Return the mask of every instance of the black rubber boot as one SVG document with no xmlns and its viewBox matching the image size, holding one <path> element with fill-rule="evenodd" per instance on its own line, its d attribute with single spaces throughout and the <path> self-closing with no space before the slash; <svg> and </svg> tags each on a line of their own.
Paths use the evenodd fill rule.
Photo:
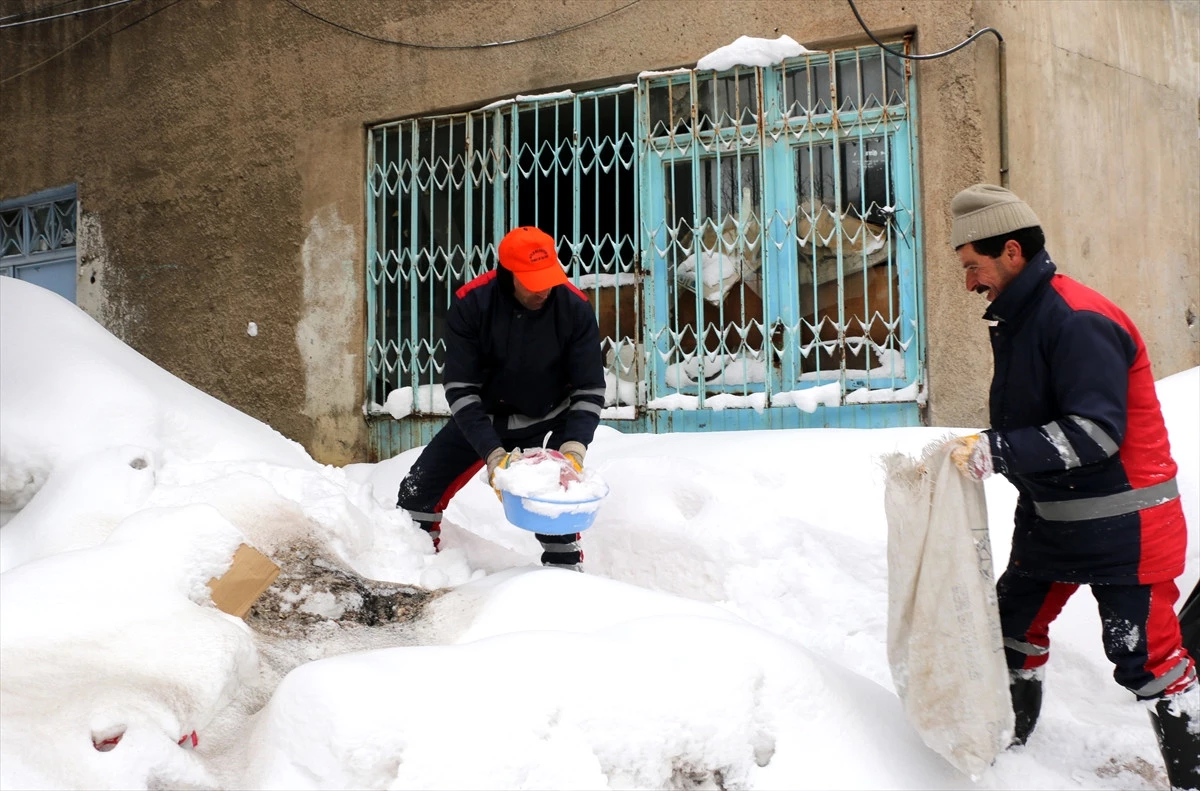
<svg viewBox="0 0 1200 791">
<path fill-rule="evenodd" d="M 1040 672 L 1022 671 L 1010 671 L 1010 693 L 1014 715 L 1014 724 L 1013 745 L 1024 745 L 1036 726 L 1042 702 L 1043 692 L 1043 684 Z"/>
<path fill-rule="evenodd" d="M 1193 685 L 1189 690 L 1158 700 L 1150 712 L 1151 719 L 1160 747 L 1172 789 L 1200 789 L 1200 722 L 1194 720 L 1196 701 L 1200 696 L 1200 687 Z M 1190 695 L 1191 706 L 1186 706 L 1182 698 Z"/>
<path fill-rule="evenodd" d="M 1178 616 L 1183 644 L 1185 648 L 1194 659 L 1200 655 L 1200 583 L 1197 583 L 1181 609 Z"/>
</svg>

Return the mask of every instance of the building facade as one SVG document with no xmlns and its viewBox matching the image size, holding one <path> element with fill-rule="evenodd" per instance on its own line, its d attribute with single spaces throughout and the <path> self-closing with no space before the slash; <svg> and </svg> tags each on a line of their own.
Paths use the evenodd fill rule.
<svg viewBox="0 0 1200 791">
<path fill-rule="evenodd" d="M 862 30 L 847 0 L 569 0 L 565 2 L 343 2 L 339 0 L 138 0 L 68 17 L 28 0 L 0 19 L 0 271 L 57 289 L 134 348 L 173 373 L 300 441 L 321 461 L 341 463 L 384 457 L 426 440 L 448 413 L 440 389 L 441 323 L 455 287 L 495 265 L 495 243 L 513 225 L 535 224 L 554 235 L 573 282 L 589 296 L 601 327 L 609 384 L 605 420 L 624 431 L 983 424 L 991 362 L 979 296 L 967 294 L 949 238 L 949 198 L 966 184 L 1005 181 L 1037 210 L 1059 268 L 1115 298 L 1141 328 L 1159 377 L 1200 363 L 1200 138 L 1200 6 L 1190 2 L 863 0 L 856 5 L 878 42 Z M 795 39 L 805 50 L 760 67 L 696 62 L 740 36 Z M 947 50 L 987 26 L 996 31 L 945 57 L 918 61 L 901 56 Z"/>
</svg>

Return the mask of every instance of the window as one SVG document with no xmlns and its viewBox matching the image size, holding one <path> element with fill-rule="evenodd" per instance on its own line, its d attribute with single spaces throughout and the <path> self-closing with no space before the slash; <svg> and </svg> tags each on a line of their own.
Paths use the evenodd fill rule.
<svg viewBox="0 0 1200 791">
<path fill-rule="evenodd" d="M 576 285 L 587 293 L 599 320 L 610 377 L 610 402 L 633 405 L 639 368 L 636 364 L 638 256 L 634 85 L 605 90 L 524 98 L 468 113 L 392 123 L 372 129 L 369 189 L 369 392 L 372 403 L 428 414 L 448 414 L 440 382 L 444 358 L 443 325 L 451 297 L 458 287 L 496 265 L 496 246 L 507 230 L 519 225 L 536 225 L 558 240 L 558 254 Z"/>
<path fill-rule="evenodd" d="M 763 407 L 803 403 L 819 396 L 821 403 L 843 406 L 858 403 L 917 403 L 922 360 L 919 336 L 918 290 L 910 104 L 903 60 L 872 47 L 801 56 L 771 69 L 738 68 L 722 73 L 687 72 L 643 77 L 644 114 L 650 121 L 640 165 L 651 197 L 641 214 L 648 230 L 647 261 L 658 287 L 645 329 L 652 346 L 648 407 L 663 406 L 706 405 Z M 835 386 L 804 397 L 798 393 L 825 385 Z"/>
<path fill-rule="evenodd" d="M 72 186 L 35 194 L 24 198 L 0 202 L 0 274 L 31 282 L 49 289 L 74 303 L 76 295 L 76 189 Z"/>
<path fill-rule="evenodd" d="M 717 411 L 742 413 L 736 425 L 917 425 L 923 365 L 911 78 L 902 60 L 874 46 L 802 55 L 775 67 L 643 74 L 636 83 L 595 91 L 516 98 L 472 112 L 397 122 L 372 128 L 369 170 L 369 315 L 368 382 L 373 411 L 397 416 L 448 415 L 439 384 L 445 353 L 441 328 L 454 288 L 496 265 L 496 243 L 511 226 L 533 224 L 552 234 L 573 282 L 588 294 L 600 326 L 608 377 L 605 419 L 632 420 L 652 429 L 671 413 L 671 428 L 701 427 Z M 868 404 L 882 417 L 859 420 Z"/>
</svg>

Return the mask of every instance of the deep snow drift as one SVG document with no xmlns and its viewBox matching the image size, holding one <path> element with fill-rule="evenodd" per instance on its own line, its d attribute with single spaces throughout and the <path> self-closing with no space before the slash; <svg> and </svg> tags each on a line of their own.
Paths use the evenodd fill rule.
<svg viewBox="0 0 1200 791">
<path fill-rule="evenodd" d="M 394 504 L 396 487 L 417 451 L 375 465 L 321 466 L 276 432 L 174 378 L 117 341 L 74 306 L 37 287 L 0 277 L 0 785 L 4 787 L 527 788 L 680 787 L 809 788 L 961 788 L 973 785 L 920 743 L 893 693 L 886 660 L 886 535 L 880 455 L 896 450 L 914 453 L 946 429 L 824 430 L 628 436 L 602 427 L 587 459 L 613 491 L 584 537 L 586 575 L 537 568 L 537 540 L 507 523 L 495 496 L 480 482 L 469 483 L 447 510 L 441 554 Z M 1093 600 L 1084 589 L 1056 621 L 1043 718 L 1029 746 L 1004 753 L 976 785 L 981 788 L 1162 788 L 1165 782 L 1145 710 L 1111 680 Z M 1160 381 L 1190 527 L 1190 564 L 1179 585 L 1187 591 L 1196 582 L 1200 368 Z M 263 549 L 285 567 L 270 605 L 242 622 L 211 607 L 205 583 L 221 573 L 241 540 Z M 1000 565 L 1006 560 L 1015 492 L 1000 479 L 986 485 L 993 546 Z M 372 608 L 380 600 L 403 604 L 382 622 Z M 92 745 L 120 736 L 105 753 Z"/>
</svg>

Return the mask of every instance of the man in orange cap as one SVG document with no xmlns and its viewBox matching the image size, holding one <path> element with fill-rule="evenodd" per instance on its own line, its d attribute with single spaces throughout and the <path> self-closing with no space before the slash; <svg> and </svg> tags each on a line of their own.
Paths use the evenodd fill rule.
<svg viewBox="0 0 1200 791">
<path fill-rule="evenodd" d="M 452 496 L 486 463 L 489 479 L 512 448 L 542 447 L 544 438 L 581 468 L 604 404 L 605 384 L 598 324 L 585 295 L 568 281 L 551 237 L 535 227 L 525 226 L 512 229 L 498 244 L 499 267 L 480 276 L 458 289 L 446 318 L 444 386 L 452 417 L 423 451 L 399 486 L 398 502 L 439 546 L 441 517 Z M 578 533 L 561 536 L 536 534 L 543 547 L 542 564 L 579 570 L 582 559 Z"/>
</svg>

